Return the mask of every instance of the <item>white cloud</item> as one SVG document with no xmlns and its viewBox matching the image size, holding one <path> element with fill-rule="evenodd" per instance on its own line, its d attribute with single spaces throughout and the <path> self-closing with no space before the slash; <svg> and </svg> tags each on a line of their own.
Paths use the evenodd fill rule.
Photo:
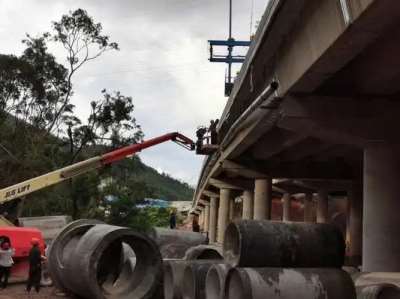
<svg viewBox="0 0 400 299">
<path fill-rule="evenodd" d="M 172 131 L 179 131 L 191 137 L 199 124 L 208 124 L 209 120 L 220 116 L 227 100 L 223 96 L 225 65 L 208 63 L 207 39 L 225 39 L 227 35 L 227 0 L 121 0 L 117 1 L 101 0 L 72 0 L 68 1 L 54 0 L 0 0 L 0 53 L 9 53 L 18 54 L 24 49 L 20 42 L 27 32 L 34 35 L 41 32 L 50 30 L 51 21 L 59 19 L 61 15 L 80 7 L 86 9 L 97 21 L 103 23 L 104 31 L 120 44 L 121 51 L 107 53 L 96 61 L 87 65 L 74 79 L 75 95 L 73 100 L 78 115 L 84 117 L 88 115 L 90 101 L 99 97 L 101 89 L 120 90 L 123 94 L 133 96 L 136 108 L 136 118 L 143 128 L 147 137 L 159 135 Z M 203 158 L 188 152 L 171 143 L 149 149 L 140 154 L 145 163 L 162 170 L 193 185 L 196 184 Z M 248 39 L 251 1 L 235 0 L 234 5 L 234 36 L 238 39 Z M 268 0 L 255 0 L 255 19 L 259 19 Z M 64 62 L 60 48 L 53 48 L 60 62 Z"/>
</svg>

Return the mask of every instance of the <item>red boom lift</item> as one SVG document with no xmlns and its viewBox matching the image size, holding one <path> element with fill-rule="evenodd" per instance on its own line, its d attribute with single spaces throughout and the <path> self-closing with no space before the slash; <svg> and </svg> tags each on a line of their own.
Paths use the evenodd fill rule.
<svg viewBox="0 0 400 299">
<path fill-rule="evenodd" d="M 5 188 L 0 190 L 0 204 L 4 203 L 29 194 L 87 172 L 121 160 L 127 157 L 137 153 L 144 149 L 154 146 L 167 141 L 172 141 L 180 145 L 189 150 L 194 150 L 195 146 L 192 140 L 177 132 L 173 132 L 140 143 L 127 146 L 71 165 L 48 173 Z M 44 242 L 40 231 L 34 228 L 8 227 L 0 227 L 0 239 L 6 239 L 10 240 L 12 245 L 16 250 L 15 259 L 16 264 L 13 272 L 14 276 L 27 275 L 27 258 L 29 251 L 31 237 L 37 237 L 40 241 L 40 248 L 44 251 Z"/>
</svg>

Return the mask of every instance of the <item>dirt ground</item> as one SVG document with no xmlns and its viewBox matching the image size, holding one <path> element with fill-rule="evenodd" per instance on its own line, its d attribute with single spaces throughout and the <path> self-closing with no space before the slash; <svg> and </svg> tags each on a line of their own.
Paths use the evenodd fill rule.
<svg viewBox="0 0 400 299">
<path fill-rule="evenodd" d="M 60 294 L 52 287 L 45 287 L 41 288 L 40 292 L 36 293 L 33 289 L 29 295 L 25 289 L 25 284 L 18 283 L 14 283 L 9 285 L 6 289 L 0 289 L 0 299 L 25 299 L 29 298 L 36 299 L 58 299 L 62 298 L 67 299 L 72 299 L 74 298 Z"/>
</svg>

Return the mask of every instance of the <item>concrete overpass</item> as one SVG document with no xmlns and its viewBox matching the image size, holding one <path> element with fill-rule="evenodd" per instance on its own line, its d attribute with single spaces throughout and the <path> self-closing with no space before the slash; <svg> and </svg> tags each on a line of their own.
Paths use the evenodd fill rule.
<svg viewBox="0 0 400 299">
<path fill-rule="evenodd" d="M 400 88 L 400 0 L 271 0 L 266 10 L 230 97 L 222 114 L 219 129 L 219 149 L 205 159 L 192 207 L 204 220 L 204 229 L 209 232 L 211 241 L 222 242 L 228 221 L 233 218 L 234 199 L 241 196 L 242 218 L 270 219 L 272 197 L 282 196 L 283 212 L 290 210 L 291 194 L 304 193 L 305 220 L 310 219 L 310 212 L 315 199 L 318 222 L 327 222 L 329 199 L 337 192 L 342 192 L 349 201 L 348 225 L 349 255 L 356 259 L 362 257 L 363 271 L 389 271 L 400 272 L 400 233 L 399 200 L 400 162 L 398 152 L 400 103 L 398 99 Z M 279 85 L 277 91 L 270 87 L 276 81 Z"/>
</svg>

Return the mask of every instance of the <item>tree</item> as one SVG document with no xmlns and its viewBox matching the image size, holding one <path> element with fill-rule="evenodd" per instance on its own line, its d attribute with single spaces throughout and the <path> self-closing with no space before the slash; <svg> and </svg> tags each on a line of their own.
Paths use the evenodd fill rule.
<svg viewBox="0 0 400 299">
<path fill-rule="evenodd" d="M 91 112 L 86 124 L 83 125 L 79 119 L 66 119 L 66 123 L 68 127 L 68 137 L 71 154 L 71 159 L 70 163 L 74 162 L 81 151 L 88 145 L 100 145 L 109 146 L 112 148 L 123 146 L 123 145 L 136 143 L 142 140 L 144 135 L 134 116 L 134 107 L 132 98 L 122 95 L 120 92 L 108 93 L 106 89 L 101 91 L 103 98 L 97 101 L 91 101 Z"/>
<path fill-rule="evenodd" d="M 53 22 L 54 34 L 51 39 L 61 44 L 66 51 L 66 57 L 69 73 L 67 79 L 67 91 L 63 99 L 62 105 L 58 108 L 53 121 L 48 128 L 48 132 L 51 132 L 59 120 L 61 115 L 70 104 L 70 100 L 73 93 L 72 80 L 75 73 L 86 63 L 99 57 L 105 52 L 111 50 L 119 50 L 118 43 L 109 41 L 109 36 L 102 34 L 102 27 L 101 23 L 95 23 L 92 17 L 90 17 L 86 11 L 82 9 L 78 9 L 63 16 L 59 22 Z"/>
</svg>

